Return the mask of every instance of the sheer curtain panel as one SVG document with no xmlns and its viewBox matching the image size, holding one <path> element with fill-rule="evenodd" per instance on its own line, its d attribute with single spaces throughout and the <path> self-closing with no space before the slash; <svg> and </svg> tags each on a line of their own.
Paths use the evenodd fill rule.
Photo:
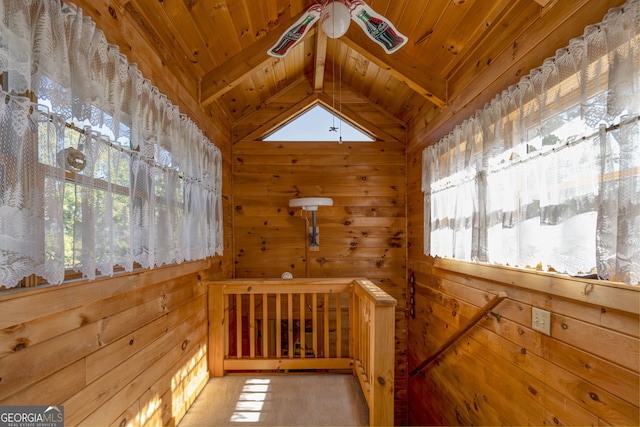
<svg viewBox="0 0 640 427">
<path fill-rule="evenodd" d="M 444 138 L 423 151 L 423 188 L 425 199 L 425 254 L 514 266 L 538 268 L 575 275 L 597 274 L 600 278 L 636 284 L 640 281 L 640 139 L 638 117 L 640 110 L 640 13 L 638 1 L 632 0 L 621 7 L 610 10 L 601 23 L 586 28 L 583 36 L 572 41 L 515 85 L 507 89 Z"/>
<path fill-rule="evenodd" d="M 92 280 L 97 274 L 112 275 L 116 266 L 130 272 L 136 264 L 148 268 L 165 264 L 201 259 L 222 253 L 221 154 L 196 125 L 151 84 L 115 46 L 108 44 L 103 33 L 74 4 L 47 0 L 0 0 L 0 70 L 3 87 L 0 98 L 0 287 L 14 287 L 27 275 L 36 274 L 53 284 L 62 283 L 66 270 L 72 269 Z"/>
</svg>

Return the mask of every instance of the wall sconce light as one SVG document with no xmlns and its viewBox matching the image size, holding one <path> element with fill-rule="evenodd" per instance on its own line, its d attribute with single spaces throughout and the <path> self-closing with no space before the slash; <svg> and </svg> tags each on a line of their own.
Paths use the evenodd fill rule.
<svg viewBox="0 0 640 427">
<path fill-rule="evenodd" d="M 311 241 L 309 245 L 311 247 L 318 247 L 317 236 L 318 236 L 316 218 L 316 212 L 319 206 L 332 206 L 334 201 L 330 198 L 322 197 L 307 197 L 305 198 L 301 198 L 291 199 L 289 202 L 289 207 L 301 207 L 303 211 L 305 210 L 311 212 L 312 220 L 312 230 L 310 234 Z"/>
</svg>

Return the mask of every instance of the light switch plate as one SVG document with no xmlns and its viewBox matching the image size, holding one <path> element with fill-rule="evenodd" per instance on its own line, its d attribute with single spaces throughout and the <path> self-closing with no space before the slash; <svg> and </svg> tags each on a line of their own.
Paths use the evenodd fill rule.
<svg viewBox="0 0 640 427">
<path fill-rule="evenodd" d="M 532 307 L 532 328 L 538 331 L 547 335 L 551 335 L 550 329 L 551 325 L 551 313 L 548 311 L 540 309 L 536 307 Z"/>
</svg>

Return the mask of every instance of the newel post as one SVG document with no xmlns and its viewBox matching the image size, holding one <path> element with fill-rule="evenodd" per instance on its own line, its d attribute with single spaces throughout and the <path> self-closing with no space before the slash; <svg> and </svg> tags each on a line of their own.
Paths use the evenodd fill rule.
<svg viewBox="0 0 640 427">
<path fill-rule="evenodd" d="M 371 344 L 370 353 L 372 362 L 370 383 L 372 388 L 370 407 L 370 426 L 394 426 L 394 376 L 395 368 L 394 364 L 395 358 L 395 305 L 379 304 L 379 301 L 375 308 L 375 314 L 372 320 L 372 330 L 374 334 Z"/>
<path fill-rule="evenodd" d="M 209 323 L 209 368 L 210 376 L 215 377 L 220 377 L 224 376 L 224 333 L 225 321 L 224 298 L 223 291 L 224 285 L 221 283 L 210 283 L 208 291 Z"/>
</svg>

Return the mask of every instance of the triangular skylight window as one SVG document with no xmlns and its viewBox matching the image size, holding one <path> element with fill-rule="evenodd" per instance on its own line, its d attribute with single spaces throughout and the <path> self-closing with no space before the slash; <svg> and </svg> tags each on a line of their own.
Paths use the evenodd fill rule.
<svg viewBox="0 0 640 427">
<path fill-rule="evenodd" d="M 352 126 L 320 105 L 316 105 L 280 128 L 268 136 L 263 139 L 266 141 L 340 141 L 340 136 L 343 142 L 373 141 L 374 139 Z"/>
</svg>

